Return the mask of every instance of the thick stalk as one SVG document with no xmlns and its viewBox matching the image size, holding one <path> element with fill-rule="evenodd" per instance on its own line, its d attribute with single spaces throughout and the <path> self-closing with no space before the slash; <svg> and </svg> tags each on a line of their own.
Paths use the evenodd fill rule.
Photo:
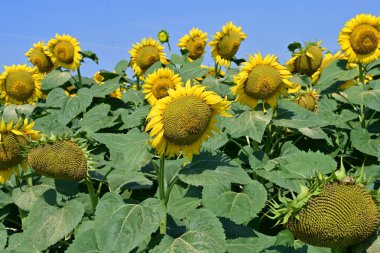
<svg viewBox="0 0 380 253">
<path fill-rule="evenodd" d="M 214 77 L 217 78 L 219 77 L 218 63 L 215 61 L 214 70 Z"/>
<path fill-rule="evenodd" d="M 364 89 L 365 73 L 365 69 L 363 65 L 360 62 L 359 65 L 359 76 L 360 84 L 359 84 L 362 89 L 363 91 Z M 361 104 L 360 109 L 360 115 L 359 119 L 360 119 L 362 129 L 363 128 L 365 128 L 365 111 L 366 109 L 365 104 Z"/>
<path fill-rule="evenodd" d="M 230 141 L 231 141 L 239 147 L 240 147 L 240 148 L 247 157 L 250 157 L 250 155 L 248 151 L 238 142 L 231 138 Z"/>
<path fill-rule="evenodd" d="M 272 137 L 272 124 L 269 124 L 268 127 L 266 139 L 265 145 L 265 149 L 264 150 L 267 155 L 269 155 L 270 149 L 271 151 Z"/>
<path fill-rule="evenodd" d="M 96 207 L 98 203 L 98 197 L 94 190 L 94 188 L 91 180 L 89 176 L 87 175 L 85 178 L 85 183 L 87 187 L 90 197 L 92 205 L 92 209 L 93 213 L 95 213 Z"/>
<path fill-rule="evenodd" d="M 167 43 L 170 54 L 172 54 L 171 46 L 170 45 L 169 41 L 167 41 Z"/>
<path fill-rule="evenodd" d="M 81 88 L 82 86 L 82 81 L 81 74 L 79 66 L 77 70 L 78 78 L 78 88 Z"/>
<path fill-rule="evenodd" d="M 331 248 L 331 253 L 347 253 L 347 248 Z"/>
<path fill-rule="evenodd" d="M 165 193 L 165 176 L 164 178 L 165 172 L 165 168 L 164 170 L 165 164 L 165 158 L 163 154 L 160 158 L 160 166 L 158 172 L 157 170 L 158 175 L 157 176 L 158 178 L 159 198 L 165 206 L 166 208 Z M 165 213 L 164 217 L 160 225 L 160 234 L 166 234 L 167 218 L 167 214 Z"/>
</svg>

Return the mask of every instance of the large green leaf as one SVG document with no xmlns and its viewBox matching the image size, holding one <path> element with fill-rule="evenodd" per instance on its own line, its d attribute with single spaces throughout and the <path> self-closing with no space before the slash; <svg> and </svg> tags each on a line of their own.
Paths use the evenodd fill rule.
<svg viewBox="0 0 380 253">
<path fill-rule="evenodd" d="M 156 199 L 146 199 L 140 204 L 125 204 L 121 196 L 115 193 L 106 193 L 100 201 L 97 207 L 95 217 L 95 231 L 97 242 L 101 251 L 105 253 L 110 252 L 129 252 L 142 242 L 147 237 L 157 230 L 165 213 L 165 209 L 162 203 Z"/>
<path fill-rule="evenodd" d="M 41 185 L 27 186 L 26 186 L 22 188 L 17 188 L 12 191 L 12 198 L 15 204 L 20 208 L 26 211 L 30 211 L 35 203 L 43 197 L 48 197 L 50 193 L 45 193 L 49 190 L 53 191 L 50 194 L 55 194 L 54 186 L 49 185 L 45 184 L 39 184 Z"/>
<path fill-rule="evenodd" d="M 230 253 L 259 253 L 263 252 L 263 250 L 268 248 L 274 245 L 276 238 L 275 236 L 269 236 L 262 234 L 256 232 L 257 236 L 255 237 L 240 238 L 232 239 L 227 240 L 227 252 Z"/>
<path fill-rule="evenodd" d="M 228 218 L 237 224 L 241 224 L 249 221 L 255 217 L 258 212 L 264 207 L 267 199 L 267 192 L 264 186 L 260 183 L 256 181 L 252 181 L 251 183 L 241 186 L 238 192 L 232 191 L 230 183 L 223 183 L 208 185 L 204 186 L 202 197 L 202 201 L 206 208 L 214 212 L 215 215 Z"/>
<path fill-rule="evenodd" d="M 60 208 L 49 205 L 43 201 L 41 201 L 33 206 L 23 225 L 23 233 L 19 234 L 17 240 L 13 243 L 12 248 L 18 249 L 30 248 L 36 249 L 41 251 L 56 243 L 72 231 L 80 222 L 84 213 L 84 208 L 81 202 L 74 200 L 70 200 Z"/>
<path fill-rule="evenodd" d="M 175 238 L 168 235 L 165 235 L 160 244 L 151 251 L 153 253 L 215 253 L 225 252 L 226 248 L 225 237 L 224 231 L 222 225 L 216 216 L 208 210 L 202 209 L 198 209 L 191 212 L 186 219 L 186 232 L 180 236 Z"/>
<path fill-rule="evenodd" d="M 120 87 L 120 76 L 118 76 L 104 82 L 103 84 L 99 85 L 93 85 L 91 88 L 92 95 L 95 97 L 99 97 L 103 98 L 113 92 L 118 88 Z"/>
<path fill-rule="evenodd" d="M 138 131 L 130 131 L 126 134 L 102 133 L 89 133 L 90 136 L 97 141 L 106 145 L 108 149 L 112 151 L 124 154 L 124 156 L 128 161 L 129 167 L 134 168 L 134 170 L 137 170 L 148 163 L 153 156 L 149 151 L 150 146 L 148 142 L 149 140 L 149 135 L 145 133 L 142 133 Z"/>
<path fill-rule="evenodd" d="M 110 127 L 116 124 L 115 121 L 115 117 L 109 116 L 107 116 L 109 111 L 110 111 L 111 106 L 107 104 L 99 104 L 90 109 L 90 110 L 83 115 L 83 118 L 81 122 L 81 127 L 83 131 L 90 132 L 96 132 L 101 129 Z"/>
<path fill-rule="evenodd" d="M 52 134 L 59 136 L 72 133 L 72 129 L 68 127 L 57 121 L 57 120 L 54 114 L 48 114 L 48 115 L 36 119 L 35 122 L 35 129 L 39 130 L 41 132 L 49 135 Z"/>
<path fill-rule="evenodd" d="M 373 89 L 369 89 L 365 85 L 363 90 L 360 86 L 353 86 L 341 93 L 340 93 L 342 97 L 354 104 L 363 105 L 364 105 L 369 108 L 378 111 L 380 111 L 380 80 L 376 80 L 371 82 L 372 85 L 373 83 Z"/>
<path fill-rule="evenodd" d="M 193 161 L 187 166 L 181 170 L 179 174 L 179 178 L 184 182 L 188 184 L 197 186 L 204 185 L 221 182 L 230 182 L 243 184 L 247 184 L 251 182 L 251 180 L 247 173 L 241 167 L 231 160 L 226 156 L 221 153 L 202 152 L 200 155 L 194 157 Z"/>
<path fill-rule="evenodd" d="M 3 250 L 4 249 L 7 242 L 7 230 L 5 226 L 1 223 L 0 224 L 0 250 Z"/>
<path fill-rule="evenodd" d="M 71 72 L 69 71 L 65 71 L 55 70 L 45 76 L 42 82 L 41 89 L 44 90 L 50 90 L 55 88 L 61 86 L 71 79 Z"/>
<path fill-rule="evenodd" d="M 380 158 L 380 139 L 379 137 L 375 138 L 371 138 L 371 136 L 366 129 L 360 128 L 356 128 L 352 130 L 350 135 L 353 147 L 360 151 L 360 152 Z"/>
<path fill-rule="evenodd" d="M 179 74 L 183 80 L 185 82 L 190 79 L 193 79 L 201 77 L 205 75 L 209 72 L 208 68 L 202 68 L 199 63 L 199 62 L 194 61 L 194 62 L 187 63 L 179 70 Z"/>
<path fill-rule="evenodd" d="M 236 118 L 232 118 L 226 119 L 226 124 L 227 128 L 226 132 L 230 134 L 233 138 L 237 138 L 243 136 L 247 136 L 260 143 L 261 141 L 267 125 L 268 125 L 272 117 L 270 113 L 265 113 L 262 111 L 245 111 Z M 229 119 L 229 124 L 227 123 Z"/>
<path fill-rule="evenodd" d="M 229 95 L 231 94 L 230 87 L 230 86 L 224 83 L 223 82 L 224 79 L 220 79 L 216 78 L 213 76 L 208 75 L 202 82 L 202 85 L 206 86 L 209 89 L 207 90 L 211 90 L 224 97 L 224 96 Z"/>
<path fill-rule="evenodd" d="M 127 111 L 126 109 L 122 110 L 121 114 L 121 118 L 124 124 L 123 125 L 121 128 L 121 130 L 125 129 L 129 129 L 135 127 L 137 127 L 143 124 L 146 117 L 147 116 L 150 109 L 150 107 L 149 105 L 145 105 L 137 108 L 131 114 L 128 109 Z"/>
<path fill-rule="evenodd" d="M 95 234 L 95 222 L 93 221 L 86 221 L 80 225 L 76 231 L 75 236 L 75 238 L 73 242 L 65 252 L 68 253 L 99 253 L 101 252 L 98 247 Z"/>
<path fill-rule="evenodd" d="M 201 199 L 193 194 L 192 193 L 191 187 L 187 187 L 185 188 L 177 184 L 172 188 L 172 189 L 170 193 L 169 200 L 167 206 L 168 213 L 172 216 L 178 219 L 182 219 L 186 218 L 191 211 L 194 210 L 201 205 Z"/>
<path fill-rule="evenodd" d="M 120 60 L 116 65 L 114 69 L 115 69 L 115 72 L 119 75 L 124 75 L 129 64 L 129 62 L 125 60 Z"/>
<path fill-rule="evenodd" d="M 333 145 L 331 138 L 320 128 L 310 128 L 304 127 L 306 128 L 299 128 L 298 131 L 300 132 L 304 135 L 312 139 L 321 139 L 326 140 L 326 141 L 330 146 L 334 146 Z"/>
</svg>

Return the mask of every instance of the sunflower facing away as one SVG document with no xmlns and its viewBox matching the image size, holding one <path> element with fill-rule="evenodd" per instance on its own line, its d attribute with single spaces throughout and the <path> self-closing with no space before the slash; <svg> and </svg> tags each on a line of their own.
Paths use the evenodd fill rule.
<svg viewBox="0 0 380 253">
<path fill-rule="evenodd" d="M 51 60 L 49 55 L 51 55 L 47 47 L 43 42 L 39 41 L 39 42 L 33 44 L 33 47 L 29 49 L 29 50 L 25 55 L 32 64 L 37 67 L 39 72 L 45 74 L 50 72 L 54 69 L 54 65 Z"/>
<path fill-rule="evenodd" d="M 195 60 L 201 57 L 202 57 L 205 52 L 206 43 L 208 39 L 207 37 L 207 33 L 197 28 L 192 28 L 189 33 L 185 35 L 180 39 L 178 44 L 176 45 L 179 47 L 183 50 L 187 50 L 188 52 L 188 56 L 191 60 Z"/>
<path fill-rule="evenodd" d="M 316 90 L 312 89 L 308 89 L 305 91 L 301 91 L 297 94 L 296 95 L 294 99 L 295 103 L 296 103 L 300 106 L 310 111 L 316 112 L 318 110 L 318 106 L 319 94 Z"/>
<path fill-rule="evenodd" d="M 291 72 L 296 72 L 301 74 L 305 74 L 309 76 L 313 75 L 318 69 L 321 65 L 323 57 L 323 51 L 327 49 L 320 47 L 322 41 L 319 42 L 308 42 L 305 47 L 301 49 L 297 52 L 293 54 L 292 58 L 286 62 L 286 65 Z"/>
<path fill-rule="evenodd" d="M 354 18 L 348 21 L 345 25 L 340 32 L 338 39 L 338 43 L 340 44 L 342 50 L 348 58 L 348 62 L 354 62 L 358 63 L 367 64 L 379 58 L 380 56 L 380 18 L 369 14 L 359 14 Z"/>
<path fill-rule="evenodd" d="M 237 96 L 236 101 L 249 106 L 254 109 L 258 105 L 258 100 L 262 100 L 263 104 L 267 103 L 273 108 L 276 106 L 279 94 L 286 95 L 286 88 L 294 88 L 292 83 L 287 79 L 291 77 L 291 73 L 288 69 L 277 62 L 277 57 L 269 54 L 264 59 L 259 52 L 253 56 L 249 55 L 248 57 L 249 61 L 244 63 L 239 73 L 234 78 L 235 86 L 231 88 L 232 93 Z"/>
<path fill-rule="evenodd" d="M 132 68 L 135 74 L 140 77 L 143 77 L 143 75 L 148 68 L 156 62 L 159 61 L 163 64 L 167 64 L 166 55 L 163 51 L 164 47 L 160 45 L 158 41 L 154 40 L 151 37 L 147 39 L 144 37 L 140 43 L 133 44 L 133 48 L 129 52 L 131 56 L 131 60 Z"/>
<path fill-rule="evenodd" d="M 65 34 L 61 35 L 56 34 L 56 38 L 52 38 L 48 43 L 48 48 L 50 52 L 52 61 L 57 67 L 60 66 L 71 70 L 75 70 L 79 68 L 81 64 L 82 56 L 80 53 L 81 49 L 78 41 L 74 38 L 70 36 Z"/>
<path fill-rule="evenodd" d="M 219 65 L 229 67 L 231 63 L 231 59 L 234 57 L 238 50 L 242 41 L 246 39 L 247 35 L 241 31 L 242 27 L 237 27 L 231 22 L 223 26 L 221 31 L 218 32 L 214 35 L 212 35 L 213 39 L 209 44 L 212 47 L 211 52 L 212 56 Z"/>
<path fill-rule="evenodd" d="M 163 98 L 167 96 L 169 89 L 175 89 L 177 85 L 183 86 L 182 80 L 179 75 L 174 73 L 171 69 L 167 68 L 161 68 L 156 71 L 148 75 L 144 81 L 142 88 L 144 93 L 146 93 L 145 99 L 147 99 L 148 103 L 152 106 L 154 106 L 158 100 Z"/>
<path fill-rule="evenodd" d="M 0 98 L 4 100 L 4 105 L 13 104 L 26 104 L 24 103 L 34 104 L 38 99 L 43 97 L 44 95 L 41 90 L 41 82 L 43 78 L 42 74 L 38 72 L 37 67 L 32 68 L 25 65 L 20 65 L 4 66 L 5 70 L 0 76 Z"/>
<path fill-rule="evenodd" d="M 191 86 L 189 80 L 184 87 L 178 85 L 175 90 L 169 89 L 166 97 L 157 101 L 156 105 L 152 107 L 147 117 L 148 123 L 146 127 L 146 131 L 150 131 L 150 136 L 154 138 L 151 143 L 160 156 L 165 156 L 172 157 L 179 154 L 182 149 L 183 155 L 191 161 L 194 154 L 199 154 L 202 142 L 207 140 L 209 136 L 214 136 L 212 131 L 219 132 L 216 126 L 217 120 L 215 116 L 219 115 L 224 116 L 231 116 L 226 112 L 229 108 L 230 102 L 211 91 L 205 91 L 205 87 L 199 85 Z"/>
<path fill-rule="evenodd" d="M 26 169 L 26 162 L 23 156 L 23 148 L 32 141 L 40 138 L 39 132 L 37 130 L 33 130 L 34 122 L 29 123 L 28 119 L 23 120 L 20 118 L 15 126 L 12 121 L 6 124 L 3 118 L 0 125 L 1 142 L 0 143 L 0 183 L 3 184 L 9 179 L 14 172 L 18 172 L 18 165 L 20 164 L 23 169 Z"/>
</svg>

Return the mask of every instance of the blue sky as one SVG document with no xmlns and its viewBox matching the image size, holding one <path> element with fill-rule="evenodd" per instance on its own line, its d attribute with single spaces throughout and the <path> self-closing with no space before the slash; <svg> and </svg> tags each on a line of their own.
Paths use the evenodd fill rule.
<svg viewBox="0 0 380 253">
<path fill-rule="evenodd" d="M 70 34 L 78 39 L 83 50 L 91 50 L 97 53 L 100 60 L 98 65 L 90 62 L 85 64 L 80 68 L 85 76 L 92 76 L 98 69 L 106 69 L 112 71 L 118 61 L 124 59 L 128 60 L 130 56 L 128 52 L 134 42 L 140 42 L 142 38 L 151 36 L 155 38 L 158 31 L 165 28 L 170 34 L 173 53 L 179 53 L 179 49 L 176 45 L 180 37 L 189 32 L 192 27 L 197 27 L 208 33 L 209 38 L 227 22 L 232 21 L 235 25 L 242 26 L 244 31 L 248 36 L 241 46 L 236 56 L 245 58 L 247 54 L 259 52 L 265 55 L 271 53 L 278 56 L 280 63 L 284 63 L 290 56 L 286 45 L 296 40 L 302 42 L 308 40 L 323 40 L 323 46 L 334 52 L 340 49 L 337 40 L 340 29 L 344 26 L 345 22 L 360 13 L 367 13 L 380 16 L 380 4 L 378 0 L 336 0 L 308 1 L 296 0 L 290 1 L 278 0 L 254 1 L 256 0 L 204 1 L 195 0 L 187 1 L 101 1 L 91 0 L 75 1 L 71 0 L 59 1 L 24 1 L 3 1 L 2 6 L 2 12 L 0 16 L 0 65 L 24 64 L 28 62 L 24 55 L 33 44 L 40 40 L 46 42 L 57 34 Z M 205 60 L 206 64 L 213 65 L 208 46 Z M 0 67 L 0 73 L 4 68 Z"/>
</svg>

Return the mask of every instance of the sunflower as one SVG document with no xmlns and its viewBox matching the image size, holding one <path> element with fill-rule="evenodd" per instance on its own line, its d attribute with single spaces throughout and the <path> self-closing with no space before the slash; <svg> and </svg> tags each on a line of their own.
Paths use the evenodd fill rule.
<svg viewBox="0 0 380 253">
<path fill-rule="evenodd" d="M 98 84 L 102 83 L 104 81 L 104 77 L 102 76 L 100 72 L 96 72 L 93 77 L 93 80 Z"/>
<path fill-rule="evenodd" d="M 213 39 L 209 44 L 212 48 L 211 51 L 212 55 L 215 60 L 219 65 L 229 67 L 231 63 L 231 59 L 234 57 L 238 50 L 242 41 L 246 39 L 247 35 L 241 31 L 242 27 L 237 27 L 231 22 L 223 26 L 221 31 L 218 32 L 214 35 L 212 35 Z"/>
<path fill-rule="evenodd" d="M 356 79 L 348 80 L 343 83 L 340 86 L 339 84 L 339 89 L 341 90 L 345 90 L 353 86 L 357 86 L 359 84 L 360 80 L 360 79 L 358 76 Z M 373 76 L 371 75 L 365 75 L 364 80 L 364 84 L 367 84 L 368 82 L 373 80 Z"/>
<path fill-rule="evenodd" d="M 348 58 L 348 62 L 354 62 L 358 63 L 367 64 L 379 58 L 380 56 L 380 18 L 369 14 L 359 14 L 354 18 L 348 21 L 342 29 L 339 35 L 338 40 L 342 50 Z"/>
<path fill-rule="evenodd" d="M 79 68 L 81 64 L 82 56 L 80 52 L 81 50 L 79 43 L 76 39 L 70 36 L 65 34 L 61 35 L 56 34 L 56 38 L 52 38 L 48 43 L 48 47 L 52 61 L 56 66 L 60 66 L 68 69 L 75 70 Z"/>
<path fill-rule="evenodd" d="M 25 171 L 27 165 L 22 153 L 23 153 L 23 148 L 32 141 L 40 138 L 40 134 L 37 130 L 33 130 L 34 122 L 29 123 L 28 119 L 23 120 L 20 118 L 15 126 L 12 121 L 6 124 L 2 118 L 0 128 L 0 147 L 1 145 L 0 154 L 0 183 L 3 184 L 9 179 L 14 172 L 18 172 L 18 165 L 20 164 Z"/>
<path fill-rule="evenodd" d="M 205 91 L 205 87 L 199 85 L 191 86 L 188 80 L 185 87 L 177 85 L 176 90 L 169 89 L 168 94 L 165 98 L 159 100 L 154 107 L 152 107 L 147 117 L 148 123 L 146 127 L 146 131 L 150 131 L 150 136 L 154 138 L 151 143 L 160 156 L 167 155 L 169 158 L 179 154 L 182 149 L 183 155 L 191 161 L 194 154 L 199 154 L 200 149 L 202 142 L 207 140 L 209 136 L 214 136 L 212 131 L 219 132 L 216 126 L 217 120 L 216 115 L 227 116 L 231 116 L 227 113 L 230 103 L 212 91 Z"/>
<path fill-rule="evenodd" d="M 143 38 L 141 43 L 133 44 L 133 48 L 129 52 L 131 55 L 131 60 L 132 68 L 135 74 L 140 77 L 143 77 L 143 75 L 148 68 L 156 62 L 159 61 L 163 64 L 167 64 L 166 55 L 163 51 L 164 47 L 160 45 L 158 41 L 154 40 L 151 37 L 147 39 Z"/>
<path fill-rule="evenodd" d="M 165 43 L 169 41 L 169 35 L 167 31 L 166 30 L 162 30 L 158 32 L 157 37 L 160 43 Z"/>
<path fill-rule="evenodd" d="M 253 56 L 249 55 L 248 57 L 249 61 L 244 63 L 239 73 L 234 78 L 235 86 L 231 88 L 232 93 L 237 96 L 236 101 L 247 105 L 254 109 L 258 105 L 258 100 L 262 100 L 263 104 L 268 103 L 273 108 L 276 106 L 279 93 L 286 95 L 286 88 L 294 88 L 294 85 L 287 79 L 291 77 L 291 73 L 288 69 L 277 62 L 277 57 L 269 54 L 264 59 L 259 52 Z"/>
<path fill-rule="evenodd" d="M 54 68 L 54 64 L 53 64 L 49 55 L 51 55 L 47 47 L 44 43 L 44 42 L 39 41 L 39 42 L 33 44 L 33 47 L 29 49 L 29 50 L 25 55 L 32 64 L 37 67 L 39 72 L 45 74 L 51 72 Z"/>
<path fill-rule="evenodd" d="M 293 54 L 292 58 L 286 62 L 286 65 L 291 72 L 296 72 L 301 74 L 305 74 L 309 76 L 316 72 L 321 65 L 323 57 L 323 51 L 327 49 L 320 47 L 322 41 L 318 42 L 308 42 L 304 48 Z"/>
<path fill-rule="evenodd" d="M 208 39 L 207 37 L 207 33 L 197 28 L 192 28 L 189 33 L 185 35 L 180 39 L 178 44 L 176 45 L 179 47 L 183 50 L 187 50 L 188 52 L 188 56 L 191 60 L 195 60 L 201 57 L 202 57 L 205 52 L 206 43 Z"/>
<path fill-rule="evenodd" d="M 298 105 L 310 111 L 316 112 L 318 109 L 318 104 L 319 94 L 316 90 L 312 89 L 307 89 L 309 90 L 299 92 L 296 96 L 294 100 Z"/>
<path fill-rule="evenodd" d="M 338 52 L 334 54 L 330 53 L 326 53 L 326 54 L 323 59 L 321 64 L 317 71 L 312 74 L 312 81 L 315 85 L 319 79 L 321 74 L 325 68 L 329 66 L 330 64 L 336 60 L 342 59 L 343 60 L 347 60 L 347 57 L 339 51 Z"/>
<path fill-rule="evenodd" d="M 43 78 L 43 74 L 39 73 L 37 67 L 32 68 L 25 65 L 20 65 L 4 66 L 5 71 L 0 75 L 0 98 L 4 99 L 5 105 L 12 104 L 26 104 L 24 103 L 34 104 L 38 99 L 43 97 L 44 95 L 41 90 L 41 82 Z"/>
<path fill-rule="evenodd" d="M 183 86 L 182 80 L 179 75 L 174 73 L 171 69 L 167 68 L 161 68 L 156 71 L 152 73 L 147 76 L 144 83 L 142 87 L 144 93 L 146 93 L 145 99 L 147 99 L 148 103 L 152 106 L 154 106 L 158 100 L 163 98 L 167 96 L 169 89 L 175 89 L 177 85 Z"/>
</svg>

